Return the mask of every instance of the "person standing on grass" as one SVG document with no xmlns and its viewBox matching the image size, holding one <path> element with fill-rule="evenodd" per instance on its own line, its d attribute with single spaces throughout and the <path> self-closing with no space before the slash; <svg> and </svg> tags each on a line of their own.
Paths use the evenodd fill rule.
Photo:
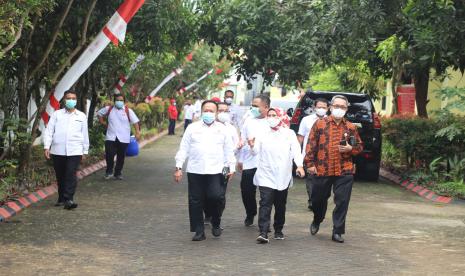
<svg viewBox="0 0 465 276">
<path fill-rule="evenodd" d="M 105 107 L 99 110 L 97 114 L 100 123 L 106 127 L 105 150 L 105 157 L 107 166 L 105 176 L 107 180 L 113 177 L 118 180 L 123 180 L 122 173 L 127 148 L 130 142 L 131 124 L 134 125 L 136 139 L 140 140 L 140 131 L 139 120 L 134 111 L 125 105 L 125 97 L 121 94 L 116 94 L 114 97 L 114 105 Z M 114 158 L 116 154 L 116 165 L 114 165 Z"/>
<path fill-rule="evenodd" d="M 178 117 L 178 111 L 176 107 L 176 103 L 175 99 L 171 99 L 170 101 L 170 105 L 168 109 L 168 114 L 169 124 L 168 131 L 168 135 L 175 135 L 175 131 L 176 121 Z"/>
<path fill-rule="evenodd" d="M 77 96 L 76 91 L 69 90 L 64 93 L 64 102 L 65 108 L 55 111 L 51 116 L 44 134 L 44 154 L 47 159 L 52 159 L 57 181 L 58 189 L 58 200 L 55 206 L 64 206 L 64 209 L 70 210 L 75 208 L 79 205 L 74 202 L 74 195 L 76 190 L 77 182 L 76 172 L 82 159 L 88 154 L 89 146 L 88 128 L 86 115 L 75 108 L 77 101 Z"/>
<path fill-rule="evenodd" d="M 307 143 L 310 132 L 315 122 L 319 119 L 325 118 L 327 116 L 329 103 L 325 98 L 317 98 L 314 102 L 314 113 L 303 118 L 300 124 L 297 137 L 301 145 L 303 145 L 302 152 L 303 156 L 305 156 Z M 308 195 L 308 209 L 312 211 L 312 200 L 311 202 L 312 187 L 311 176 L 306 178 L 306 187 Z"/>
<path fill-rule="evenodd" d="M 317 121 L 312 128 L 307 145 L 306 152 L 305 162 L 308 174 L 312 176 L 313 189 L 311 197 L 313 208 L 314 217 L 310 227 L 310 231 L 313 236 L 318 233 L 320 224 L 324 220 L 327 208 L 328 200 L 331 195 L 331 189 L 333 189 L 335 207 L 333 211 L 333 229 L 332 240 L 339 243 L 345 242 L 342 236 L 345 232 L 345 222 L 352 190 L 354 169 L 352 158 L 363 151 L 363 145 L 357 130 L 356 126 L 344 118 L 349 106 L 348 100 L 345 96 L 337 95 L 332 98 L 330 107 L 331 115 L 323 119 Z"/>
<path fill-rule="evenodd" d="M 270 225 L 272 207 L 274 206 L 275 210 L 273 227 L 274 229 L 274 239 L 279 240 L 284 240 L 283 228 L 285 223 L 285 217 L 288 189 L 292 184 L 292 161 L 297 165 L 296 174 L 301 177 L 305 177 L 305 173 L 303 167 L 303 157 L 301 153 L 301 149 L 294 131 L 284 126 L 280 118 L 283 115 L 275 109 L 269 108 L 267 116 L 268 130 L 249 140 L 248 141 L 252 154 L 257 156 L 258 162 L 257 169 L 253 180 L 255 185 L 259 187 L 260 194 L 259 211 L 259 226 L 260 234 L 256 239 L 258 243 L 269 243 L 268 232 Z"/>
<path fill-rule="evenodd" d="M 204 228 L 204 210 L 207 208 L 211 215 L 212 235 L 218 237 L 222 234 L 221 223 L 221 217 L 224 203 L 223 172 L 225 166 L 229 168 L 229 173 L 226 174 L 229 180 L 234 173 L 236 161 L 234 155 L 234 147 L 224 125 L 216 121 L 217 108 L 217 103 L 208 99 L 202 103 L 201 120 L 193 123 L 187 128 L 181 141 L 179 149 L 175 157 L 176 165 L 174 176 L 176 182 L 182 181 L 182 167 L 187 158 L 188 161 L 187 170 L 189 207 L 190 231 L 195 233 L 192 239 L 194 241 L 201 241 L 206 239 Z"/>
</svg>

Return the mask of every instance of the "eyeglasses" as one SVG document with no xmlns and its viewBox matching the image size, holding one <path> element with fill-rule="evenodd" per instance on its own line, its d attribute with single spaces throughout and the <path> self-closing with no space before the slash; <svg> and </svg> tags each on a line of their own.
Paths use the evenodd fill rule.
<svg viewBox="0 0 465 276">
<path fill-rule="evenodd" d="M 346 110 L 348 107 L 347 106 L 339 105 L 332 105 L 333 108 L 336 108 Z"/>
</svg>

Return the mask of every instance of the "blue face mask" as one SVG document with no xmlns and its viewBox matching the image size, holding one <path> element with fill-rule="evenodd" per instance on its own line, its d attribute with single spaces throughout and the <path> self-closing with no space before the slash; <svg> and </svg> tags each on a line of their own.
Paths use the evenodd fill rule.
<svg viewBox="0 0 465 276">
<path fill-rule="evenodd" d="M 250 112 L 251 110 L 251 115 L 252 113 L 253 117 L 257 118 L 260 117 L 261 114 L 259 108 L 257 107 L 251 107 Z"/>
<path fill-rule="evenodd" d="M 76 104 L 77 104 L 77 100 L 73 99 L 66 99 L 65 102 L 65 106 L 67 109 L 71 109 L 75 108 Z"/>
<path fill-rule="evenodd" d="M 115 107 L 118 109 L 122 109 L 124 106 L 124 101 L 115 101 Z"/>
<path fill-rule="evenodd" d="M 209 125 L 213 123 L 215 120 L 215 113 L 211 112 L 203 112 L 202 114 L 202 118 L 203 122 Z"/>
</svg>

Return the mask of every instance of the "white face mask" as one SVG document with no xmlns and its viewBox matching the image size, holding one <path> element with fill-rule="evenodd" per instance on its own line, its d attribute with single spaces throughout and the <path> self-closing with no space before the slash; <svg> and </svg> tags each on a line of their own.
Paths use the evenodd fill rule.
<svg viewBox="0 0 465 276">
<path fill-rule="evenodd" d="M 233 98 L 228 98 L 230 97 L 226 98 L 225 99 L 225 103 L 229 104 L 228 105 L 232 103 L 233 102 Z"/>
<path fill-rule="evenodd" d="M 229 113 L 225 112 L 221 112 L 219 113 L 218 113 L 217 117 L 220 122 L 225 123 L 230 122 L 230 117 Z"/>
<path fill-rule="evenodd" d="M 274 117 L 271 117 L 267 118 L 267 121 L 270 127 L 273 128 L 274 128 L 279 125 L 280 120 L 278 118 Z"/>
<path fill-rule="evenodd" d="M 317 116 L 323 117 L 324 116 L 327 114 L 327 110 L 323 108 L 316 108 L 315 113 L 316 111 Z"/>
<path fill-rule="evenodd" d="M 337 119 L 339 119 L 343 118 L 346 112 L 345 110 L 337 108 L 333 108 L 331 112 L 333 116 Z"/>
</svg>

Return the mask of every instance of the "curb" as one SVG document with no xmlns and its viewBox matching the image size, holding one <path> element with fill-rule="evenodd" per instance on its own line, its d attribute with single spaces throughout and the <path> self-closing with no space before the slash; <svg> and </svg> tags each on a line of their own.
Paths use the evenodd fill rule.
<svg viewBox="0 0 465 276">
<path fill-rule="evenodd" d="M 416 182 L 406 180 L 402 181 L 401 177 L 383 168 L 380 168 L 380 176 L 381 176 L 401 186 L 402 187 L 415 193 L 421 197 L 433 202 L 439 203 L 443 203 L 447 204 L 452 202 L 453 198 L 445 196 L 441 196 L 426 188 L 422 186 L 415 183 Z"/>
<path fill-rule="evenodd" d="M 12 217 L 16 215 L 26 208 L 35 203 L 43 200 L 53 195 L 57 192 L 57 187 L 56 183 L 40 189 L 36 191 L 30 193 L 20 198 L 9 201 L 0 207 L 0 222 L 3 222 Z M 101 160 L 96 163 L 88 166 L 78 171 L 77 171 L 76 175 L 79 180 L 96 172 L 107 166 L 105 160 Z M 168 131 L 166 130 L 146 140 L 144 140 L 139 143 L 139 148 L 142 148 L 150 143 L 151 143 L 166 135 L 167 135 Z M 177 128 L 178 128 L 183 124 L 178 124 Z"/>
</svg>

